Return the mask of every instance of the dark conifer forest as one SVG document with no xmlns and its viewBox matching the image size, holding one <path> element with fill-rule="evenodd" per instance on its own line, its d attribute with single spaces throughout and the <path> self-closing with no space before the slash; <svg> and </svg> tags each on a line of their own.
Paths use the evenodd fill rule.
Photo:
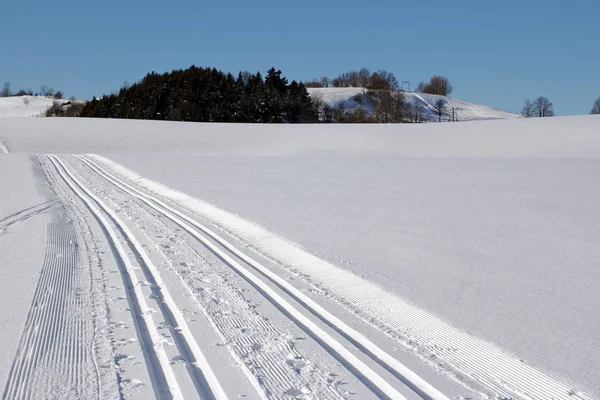
<svg viewBox="0 0 600 400">
<path fill-rule="evenodd" d="M 303 84 L 295 81 L 289 83 L 280 70 L 270 69 L 264 79 L 261 74 L 239 73 L 236 78 L 230 73 L 224 73 L 214 68 L 204 68 L 193 66 L 185 70 L 175 70 L 165 74 L 150 73 L 139 82 L 123 89 L 117 94 L 113 94 L 89 101 L 81 111 L 80 117 L 139 119 L 202 122 L 287 123 L 310 123 L 317 122 L 317 112 Z"/>
</svg>

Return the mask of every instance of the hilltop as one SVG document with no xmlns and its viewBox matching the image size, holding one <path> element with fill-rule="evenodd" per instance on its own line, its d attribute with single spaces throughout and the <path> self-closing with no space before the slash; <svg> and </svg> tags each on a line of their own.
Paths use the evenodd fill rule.
<svg viewBox="0 0 600 400">
<path fill-rule="evenodd" d="M 408 103 L 414 106 L 420 106 L 423 111 L 423 119 L 426 121 L 438 121 L 438 117 L 436 104 L 440 99 L 445 102 L 445 106 L 443 121 L 447 121 L 451 119 L 452 109 L 455 109 L 455 117 L 459 121 L 501 119 L 505 119 L 520 118 L 519 114 L 511 113 L 487 106 L 471 103 L 453 98 L 444 96 L 413 92 L 403 92 Z M 325 103 L 334 108 L 343 108 L 349 110 L 361 107 L 369 114 L 374 113 L 374 106 L 364 94 L 366 89 L 354 87 L 343 87 L 341 88 L 308 88 L 307 90 L 313 99 L 317 97 L 321 98 Z"/>
</svg>

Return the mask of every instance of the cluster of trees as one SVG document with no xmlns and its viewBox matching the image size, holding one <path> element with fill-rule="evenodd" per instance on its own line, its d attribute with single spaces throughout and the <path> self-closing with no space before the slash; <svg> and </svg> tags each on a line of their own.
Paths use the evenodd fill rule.
<svg viewBox="0 0 600 400">
<path fill-rule="evenodd" d="M 420 82 L 417 88 L 417 92 L 427 93 L 435 95 L 448 96 L 453 92 L 453 87 L 450 83 L 447 77 L 437 75 L 432 77 L 428 83 L 424 82 Z"/>
<path fill-rule="evenodd" d="M 85 106 L 85 102 L 81 101 L 64 101 L 54 100 L 52 105 L 43 113 L 44 116 L 49 117 L 77 117 L 81 116 L 81 112 Z"/>
<path fill-rule="evenodd" d="M 368 68 L 363 68 L 358 71 L 354 70 L 338 75 L 336 78 L 330 79 L 326 77 L 312 80 L 304 83 L 305 86 L 310 88 L 333 87 L 353 87 L 378 90 L 398 90 L 399 86 L 398 81 L 394 74 L 385 70 L 381 70 L 371 73 Z"/>
<path fill-rule="evenodd" d="M 527 99 L 524 104 L 521 110 L 521 115 L 526 118 L 535 117 L 551 117 L 555 115 L 554 113 L 553 104 L 549 99 L 543 96 L 540 96 L 534 100 Z"/>
<path fill-rule="evenodd" d="M 270 69 L 264 79 L 260 73 L 240 72 L 236 78 L 230 73 L 226 74 L 214 68 L 204 68 L 193 66 L 185 70 L 175 70 L 169 73 L 159 74 L 152 72 L 138 83 L 122 88 L 119 93 L 93 99 L 84 106 L 80 114 L 83 117 L 118 118 L 210 122 L 290 123 L 303 123 L 318 122 L 316 110 L 304 85 L 295 81 L 289 83 L 280 70 Z"/>
<path fill-rule="evenodd" d="M 524 104 L 521 110 L 521 115 L 527 118 L 534 117 L 551 117 L 555 115 L 553 107 L 553 103 L 547 98 L 542 95 L 534 100 L 527 99 Z M 594 102 L 590 114 L 600 115 L 600 96 Z"/>
<path fill-rule="evenodd" d="M 15 92 L 12 91 L 10 82 L 5 82 L 0 90 L 0 97 L 23 96 L 29 95 L 30 96 L 49 96 L 53 97 L 57 99 L 62 99 L 64 95 L 63 91 L 58 90 L 56 91 L 52 88 L 46 85 L 42 85 L 39 91 L 34 93 L 32 89 L 29 88 L 25 90 L 21 88 L 19 91 Z"/>
<path fill-rule="evenodd" d="M 312 98 L 317 113 L 318 121 L 326 123 L 420 123 L 425 121 L 426 113 L 425 107 L 421 104 L 416 104 L 407 100 L 404 93 L 396 90 L 378 89 L 369 89 L 357 95 L 352 100 L 364 106 L 347 109 L 345 103 L 342 102 L 334 107 L 323 100 L 319 93 L 313 93 Z M 373 108 L 373 113 L 368 114 L 366 107 Z"/>
<path fill-rule="evenodd" d="M 325 77 L 319 79 L 315 78 L 308 82 L 304 82 L 305 86 L 309 88 L 338 87 L 352 87 L 370 89 L 399 90 L 399 85 L 398 80 L 393 73 L 383 70 L 379 70 L 373 73 L 367 68 L 362 68 L 358 70 L 353 70 L 343 73 L 332 79 Z M 453 88 L 447 77 L 436 75 L 431 78 L 429 82 L 420 82 L 416 91 L 430 94 L 448 96 L 453 92 Z"/>
<path fill-rule="evenodd" d="M 349 123 L 399 123 L 404 122 L 415 123 L 424 122 L 427 113 L 423 105 L 417 104 L 407 100 L 405 94 L 399 90 L 398 80 L 393 73 L 383 70 L 379 70 L 372 73 L 366 68 L 345 72 L 333 79 L 325 77 L 304 83 L 308 87 L 357 87 L 363 89 L 362 93 L 357 95 L 353 100 L 364 106 L 347 110 L 344 103 L 338 104 L 335 108 L 325 103 L 318 93 L 313 93 L 312 97 L 317 111 L 318 120 L 322 122 Z M 425 93 L 447 96 L 452 93 L 452 86 L 446 77 L 436 75 L 427 83 L 421 82 L 418 90 Z M 435 103 L 437 117 L 440 122 L 447 112 L 447 103 L 444 99 L 440 99 Z M 369 115 L 365 109 L 367 107 L 374 107 L 374 112 Z"/>
</svg>

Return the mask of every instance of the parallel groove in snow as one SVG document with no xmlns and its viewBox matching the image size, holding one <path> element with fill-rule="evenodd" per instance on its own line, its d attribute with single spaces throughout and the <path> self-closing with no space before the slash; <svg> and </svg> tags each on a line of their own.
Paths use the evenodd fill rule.
<svg viewBox="0 0 600 400">
<path fill-rule="evenodd" d="M 163 386 L 168 386 L 168 395 L 173 398 L 179 398 L 178 386 L 176 382 L 168 360 L 161 346 L 155 348 L 154 344 L 160 342 L 160 336 L 151 318 L 147 312 L 149 308 L 140 289 L 139 281 L 135 275 L 134 270 L 116 234 L 99 210 L 93 204 L 65 175 L 58 165 L 59 161 L 49 156 L 50 160 L 63 180 L 86 205 L 92 212 L 107 235 L 112 245 L 113 251 L 121 268 L 127 295 L 133 313 L 141 317 L 132 319 L 137 323 L 136 329 L 140 337 L 146 360 L 149 365 L 150 374 L 153 378 L 153 385 L 158 394 L 164 392 Z"/>
<path fill-rule="evenodd" d="M 340 399 L 344 397 L 335 389 L 326 376 L 299 353 L 294 345 L 267 319 L 261 315 L 239 294 L 237 289 L 221 275 L 185 241 L 172 240 L 176 233 L 159 219 L 152 217 L 146 209 L 135 203 L 133 204 L 149 217 L 141 217 L 144 232 L 153 241 L 165 260 L 186 284 L 190 295 L 222 338 L 241 366 L 249 369 L 250 378 L 256 381 L 259 390 L 269 394 L 270 399 L 289 399 L 289 389 L 301 390 L 309 386 L 312 395 L 319 399 Z M 308 364 L 302 369 L 309 369 L 311 380 L 307 380 L 304 376 L 307 372 L 299 373 L 291 366 L 292 360 Z M 121 209 L 132 219 L 137 218 L 139 214 L 130 213 L 129 206 L 121 205 Z M 277 348 L 273 346 L 278 343 Z"/>
<path fill-rule="evenodd" d="M 234 260 L 205 238 L 195 229 L 185 222 L 188 222 L 254 268 L 303 305 L 359 348 L 396 375 L 401 381 L 421 397 L 427 399 L 447 399 L 444 395 L 362 335 L 325 310 L 294 287 L 267 269 L 251 259 L 204 226 L 186 216 L 157 199 L 141 192 L 108 173 L 96 164 L 82 157 L 77 156 L 85 163 L 106 179 L 170 219 L 200 241 L 207 248 L 241 275 L 297 323 L 324 347 L 339 359 L 351 371 L 380 396 L 391 398 L 401 398 L 403 396 L 365 364 L 348 351 L 318 326 L 300 313 L 285 300 L 243 266 Z"/>
<path fill-rule="evenodd" d="M 496 389 L 501 394 L 515 397 L 551 400 L 567 400 L 575 398 L 587 399 L 592 398 L 584 389 L 564 378 L 552 373 L 540 371 L 499 347 L 454 328 L 437 317 L 410 304 L 393 294 L 368 281 L 309 254 L 279 237 L 251 223 L 208 204 L 144 178 L 120 165 L 100 156 L 93 155 L 94 158 L 126 178 L 179 204 L 221 227 L 267 257 L 273 259 L 282 265 L 307 275 L 318 286 L 333 293 L 339 301 L 364 314 L 393 333 L 392 337 L 400 336 L 404 342 L 416 344 L 425 355 L 433 355 L 448 367 Z"/>
<path fill-rule="evenodd" d="M 93 371 L 91 351 L 92 333 L 91 322 L 82 311 L 91 300 L 87 289 L 89 277 L 78 268 L 78 256 L 75 235 L 65 217 L 54 214 L 48 225 L 47 245 L 45 257 L 38 284 L 34 293 L 31 309 L 26 319 L 25 326 L 2 398 L 7 399 L 19 399 L 88 397 L 97 384 Z M 33 209 L 38 210 L 40 205 Z"/>
<path fill-rule="evenodd" d="M 219 400 L 228 398 L 222 388 L 192 335 L 180 311 L 171 297 L 157 271 L 141 245 L 120 218 L 72 175 L 62 161 L 55 156 L 50 156 L 52 162 L 60 165 L 62 169 L 59 173 L 76 194 L 85 202 L 109 234 L 113 245 L 126 267 L 128 274 L 133 275 L 132 270 L 133 268 L 115 233 L 97 207 L 91 203 L 90 198 L 111 218 L 133 250 L 144 261 L 139 264 L 146 277 L 150 278 L 155 292 L 160 298 L 158 304 L 166 320 L 175 322 L 170 328 L 176 332 L 172 337 L 178 348 L 187 359 L 191 376 L 202 397 Z M 170 362 L 161 345 L 161 337 L 151 317 L 144 297 L 140 292 L 140 281 L 134 277 L 131 282 L 135 282 L 133 292 L 140 306 L 141 315 L 146 325 L 151 340 L 148 344 L 155 349 L 159 364 L 168 385 L 170 393 L 173 398 L 182 398 L 182 394 L 172 369 Z M 73 186 L 72 181 L 78 188 Z"/>
</svg>

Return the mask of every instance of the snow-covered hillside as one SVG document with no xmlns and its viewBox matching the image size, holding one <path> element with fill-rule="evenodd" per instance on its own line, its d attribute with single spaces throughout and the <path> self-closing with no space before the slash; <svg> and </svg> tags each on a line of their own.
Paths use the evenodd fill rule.
<svg viewBox="0 0 600 400">
<path fill-rule="evenodd" d="M 448 97 L 412 92 L 404 92 L 407 100 L 414 105 L 422 107 L 425 119 L 429 121 L 438 121 L 436 102 L 442 98 L 445 102 L 446 114 L 445 121 L 449 118 L 453 108 L 455 111 L 455 115 L 459 121 L 499 119 L 519 118 L 518 114 L 511 113 L 483 105 L 474 104 Z M 309 88 L 308 91 L 311 96 L 318 96 L 331 106 L 336 108 L 343 104 L 346 109 L 352 109 L 358 107 L 363 107 L 368 113 L 372 113 L 374 109 L 372 104 L 362 96 L 364 89 L 360 88 Z"/>
<path fill-rule="evenodd" d="M 0 97 L 0 118 L 28 117 L 39 116 L 49 108 L 53 103 L 54 99 L 40 96 L 14 96 L 12 97 Z"/>
</svg>

